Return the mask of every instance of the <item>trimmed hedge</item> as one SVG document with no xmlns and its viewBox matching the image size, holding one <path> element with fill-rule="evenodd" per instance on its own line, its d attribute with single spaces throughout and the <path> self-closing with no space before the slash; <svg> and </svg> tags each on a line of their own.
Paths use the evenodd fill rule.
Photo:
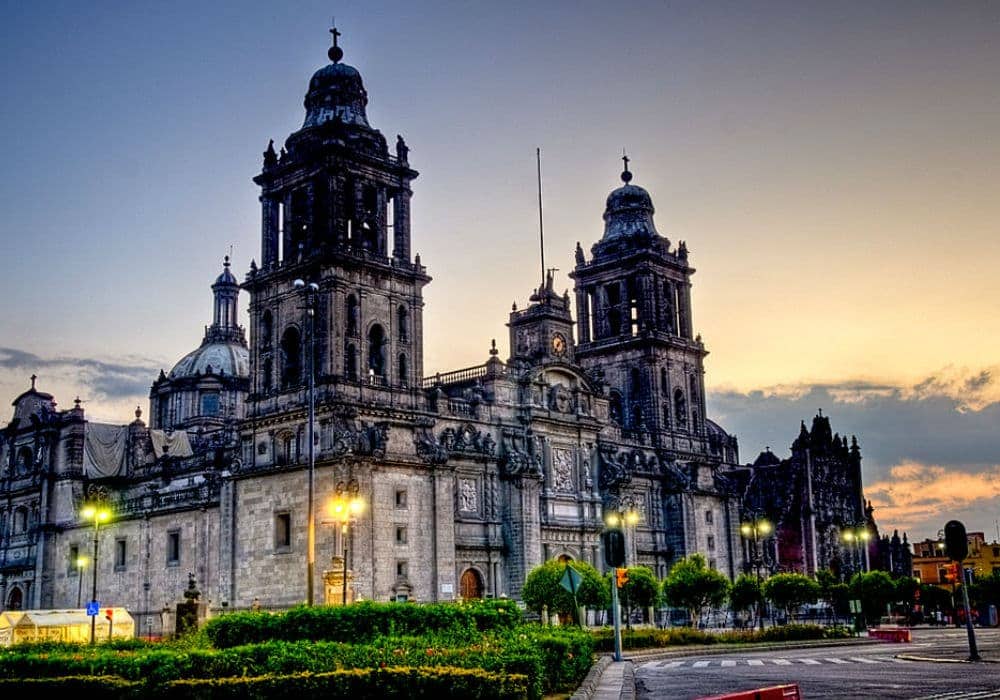
<svg viewBox="0 0 1000 700">
<path fill-rule="evenodd" d="M 214 647 L 223 648 L 274 640 L 319 640 L 363 643 L 381 636 L 396 636 L 442 632 L 472 634 L 480 632 L 512 629 L 523 623 L 523 614 L 513 600 L 484 600 L 467 602 L 430 604 L 362 602 L 346 606 L 299 606 L 279 615 L 263 612 L 232 613 L 208 620 L 203 630 Z"/>
<path fill-rule="evenodd" d="M 767 628 L 762 631 L 731 631 L 712 633 L 685 627 L 661 629 L 642 628 L 629 631 L 622 631 L 621 642 L 623 649 L 638 649 L 693 645 L 710 645 L 722 643 L 741 643 L 748 644 L 768 642 L 850 638 L 852 634 L 848 628 L 841 626 L 832 626 L 828 627 L 806 624 L 790 624 Z M 614 634 L 612 628 L 603 628 L 591 633 L 594 637 L 596 649 L 603 652 L 614 651 Z"/>
<path fill-rule="evenodd" d="M 416 698 L 459 698 L 473 700 L 522 700 L 528 697 L 526 676 L 492 673 L 476 669 L 440 667 L 428 668 L 387 668 L 374 669 L 351 669 L 328 672 L 213 679 L 185 679 L 150 685 L 109 676 L 69 676 L 41 679 L 0 679 L 0 690 L 7 689 L 32 692 L 83 692 L 85 697 L 99 697 L 110 700 L 134 700 L 140 698 L 167 699 L 182 698 L 197 700 L 260 700 L 293 697 L 297 700 L 355 699 L 369 697 L 393 699 Z"/>
</svg>

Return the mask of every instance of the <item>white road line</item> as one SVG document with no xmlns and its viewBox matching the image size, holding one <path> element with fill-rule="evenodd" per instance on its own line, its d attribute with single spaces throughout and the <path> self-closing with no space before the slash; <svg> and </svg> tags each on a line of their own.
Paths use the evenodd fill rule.
<svg viewBox="0 0 1000 700">
<path fill-rule="evenodd" d="M 764 661 L 759 659 L 749 659 L 751 660 L 747 660 L 747 662 L 748 666 L 762 666 L 764 665 Z"/>
<path fill-rule="evenodd" d="M 710 665 L 711 661 L 697 661 L 691 665 L 695 668 L 702 668 L 706 667 Z"/>
<path fill-rule="evenodd" d="M 721 661 L 721 666 L 724 667 L 733 667 L 737 665 L 737 661 L 733 660 L 727 660 L 729 659 Z"/>
<path fill-rule="evenodd" d="M 916 700 L 984 700 L 988 698 L 1000 698 L 1000 690 L 986 690 L 984 691 L 958 691 L 927 696 L 920 697 Z"/>
<path fill-rule="evenodd" d="M 659 664 L 660 667 L 669 668 L 675 668 L 682 665 L 686 662 L 682 660 L 680 661 L 664 661 Z"/>
<path fill-rule="evenodd" d="M 792 661 L 788 659 L 777 658 L 772 660 L 774 665 L 780 665 L 784 666 L 791 665 Z"/>
<path fill-rule="evenodd" d="M 804 658 L 800 659 L 795 659 L 800 663 L 806 665 L 820 665 L 821 662 L 815 659 L 809 658 Z"/>
<path fill-rule="evenodd" d="M 860 657 L 848 657 L 853 661 L 861 663 L 870 664 L 876 664 L 880 661 L 858 656 Z"/>
<path fill-rule="evenodd" d="M 850 662 L 846 660 L 837 658 L 826 658 L 825 661 L 835 664 L 849 664 Z"/>
<path fill-rule="evenodd" d="M 875 656 L 874 658 L 880 661 L 894 663 L 907 664 L 912 662 L 895 657 L 889 657 Z"/>
</svg>

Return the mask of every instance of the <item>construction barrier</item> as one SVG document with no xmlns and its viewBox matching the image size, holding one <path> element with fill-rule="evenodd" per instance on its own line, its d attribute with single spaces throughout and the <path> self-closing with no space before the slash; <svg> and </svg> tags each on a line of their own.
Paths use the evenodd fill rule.
<svg viewBox="0 0 1000 700">
<path fill-rule="evenodd" d="M 744 691 L 740 691 L 733 693 L 699 698 L 696 700 L 801 700 L 799 688 L 798 684 L 787 684 L 785 685 L 775 686 Z"/>
<path fill-rule="evenodd" d="M 891 642 L 911 642 L 911 630 L 908 628 L 868 628 L 868 635 L 870 638 L 879 639 Z"/>
</svg>

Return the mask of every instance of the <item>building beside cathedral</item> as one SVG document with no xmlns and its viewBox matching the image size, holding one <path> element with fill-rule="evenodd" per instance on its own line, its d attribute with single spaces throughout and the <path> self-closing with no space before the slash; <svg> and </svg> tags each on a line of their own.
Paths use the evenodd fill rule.
<svg viewBox="0 0 1000 700">
<path fill-rule="evenodd" d="M 317 603 L 359 599 L 432 601 L 489 596 L 518 597 L 528 570 L 557 556 L 604 567 L 599 536 L 608 510 L 636 509 L 641 520 L 627 538 L 629 563 L 648 565 L 661 578 L 678 558 L 697 552 L 730 578 L 744 570 L 747 557 L 739 526 L 748 513 L 761 508 L 782 526 L 776 555 L 808 572 L 837 558 L 836 526 L 856 523 L 864 506 L 857 447 L 828 434 L 828 420 L 797 440 L 790 463 L 740 465 L 736 439 L 705 415 L 704 341 L 693 334 L 692 274 L 687 247 L 657 233 L 652 200 L 626 167 L 606 202 L 603 234 L 588 249 L 577 244 L 573 295 L 556 293 L 550 273 L 509 316 L 509 356 L 503 360 L 495 342 L 477 366 L 424 377 L 422 293 L 431 278 L 411 244 L 410 207 L 416 177 L 402 136 L 391 144 L 367 121 L 367 92 L 358 70 L 344 63 L 335 36 L 329 62 L 308 81 L 305 122 L 276 150 L 270 143 L 255 181 L 261 191 L 261 250 L 241 283 L 226 262 L 213 287 L 213 319 L 200 346 L 152 382 L 148 414 L 122 426 L 89 422 L 80 404 L 64 411 L 34 383 L 14 401 L 14 418 L 0 433 L 0 609 L 72 607 L 96 563 L 99 601 L 129 609 L 142 633 L 160 633 L 164 608 L 175 603 L 192 575 L 213 609 L 294 606 L 315 590 Z M 80 520 L 81 506 L 95 499 L 109 504 L 115 518 L 98 529 Z M 333 516 L 331 503 L 351 497 L 366 505 L 344 528 Z M 832 495 L 808 514 L 800 497 L 811 473 L 815 493 Z M 315 506 L 314 564 L 307 564 L 309 493 Z M 240 292 L 249 296 L 249 340 L 236 318 Z M 90 553 L 96 535 L 100 555 L 81 569 L 77 558 Z"/>
</svg>

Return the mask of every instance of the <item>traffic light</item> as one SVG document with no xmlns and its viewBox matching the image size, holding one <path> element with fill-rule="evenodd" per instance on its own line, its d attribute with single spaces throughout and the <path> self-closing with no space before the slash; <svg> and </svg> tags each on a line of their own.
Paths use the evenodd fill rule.
<svg viewBox="0 0 1000 700">
<path fill-rule="evenodd" d="M 628 572 L 627 568 L 622 567 L 620 568 L 616 568 L 616 584 L 618 588 L 622 588 L 626 584 L 628 580 Z"/>
<path fill-rule="evenodd" d="M 968 544 L 966 532 L 964 524 L 956 520 L 951 520 L 946 524 L 944 529 L 945 539 L 945 550 L 948 558 L 954 561 L 959 562 L 963 561 L 968 555 Z"/>
<path fill-rule="evenodd" d="M 611 567 L 619 567 L 625 564 L 625 547 L 624 534 L 620 529 L 614 528 L 608 528 L 602 534 L 602 538 L 604 549 L 604 557 L 606 566 Z"/>
</svg>

